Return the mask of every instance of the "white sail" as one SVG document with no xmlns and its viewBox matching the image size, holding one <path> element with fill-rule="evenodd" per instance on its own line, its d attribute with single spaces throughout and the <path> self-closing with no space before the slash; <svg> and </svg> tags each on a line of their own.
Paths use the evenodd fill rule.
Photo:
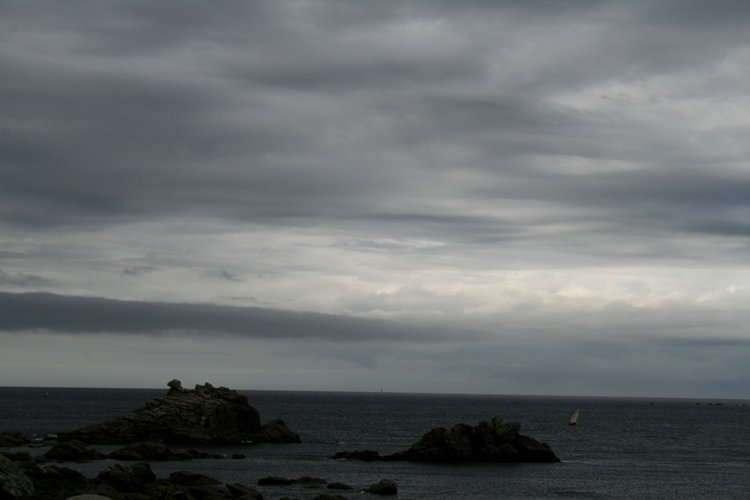
<svg viewBox="0 0 750 500">
<path fill-rule="evenodd" d="M 576 409 L 570 416 L 568 420 L 568 424 L 571 425 L 576 425 L 579 414 L 579 409 Z"/>
</svg>

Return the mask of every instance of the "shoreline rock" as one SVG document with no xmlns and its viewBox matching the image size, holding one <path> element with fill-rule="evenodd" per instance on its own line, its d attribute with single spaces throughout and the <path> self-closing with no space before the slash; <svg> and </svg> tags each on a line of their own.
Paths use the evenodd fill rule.
<svg viewBox="0 0 750 500">
<path fill-rule="evenodd" d="M 41 466 L 27 453 L 0 454 L 0 498 L 26 500 L 128 500 L 165 499 L 195 500 L 202 499 L 223 500 L 261 500 L 265 497 L 259 490 L 247 485 L 238 483 L 225 483 L 202 473 L 186 471 L 175 471 L 165 478 L 157 478 L 148 463 L 115 463 L 104 468 L 94 477 L 87 477 L 77 471 L 58 465 Z M 387 479 L 368 485 L 353 486 L 316 477 L 304 476 L 293 479 L 279 476 L 268 476 L 257 480 L 257 485 L 272 493 L 275 499 L 286 490 L 298 497 L 301 486 L 312 493 L 316 490 L 328 490 L 328 493 L 321 492 L 313 497 L 319 500 L 344 499 L 333 491 L 354 491 L 370 493 L 374 495 L 397 495 L 398 487 L 394 481 Z"/>
</svg>

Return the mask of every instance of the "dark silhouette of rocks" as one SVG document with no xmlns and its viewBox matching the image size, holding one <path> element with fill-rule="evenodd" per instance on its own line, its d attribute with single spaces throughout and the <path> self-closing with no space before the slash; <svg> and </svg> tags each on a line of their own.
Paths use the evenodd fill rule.
<svg viewBox="0 0 750 500">
<path fill-rule="evenodd" d="M 61 442 L 75 440 L 91 444 L 121 444 L 148 441 L 162 441 L 168 444 L 229 444 L 245 442 L 280 443 L 300 442 L 298 435 L 289 429 L 280 418 L 261 426 L 259 412 L 249 405 L 246 397 L 224 387 L 215 388 L 211 384 L 197 385 L 192 390 L 183 388 L 178 380 L 168 382 L 169 390 L 164 397 L 154 399 L 127 415 L 105 423 L 90 425 L 74 431 L 59 434 L 57 439 Z"/>
<path fill-rule="evenodd" d="M 219 480 L 197 472 L 181 471 L 171 473 L 168 478 L 157 478 L 148 463 L 117 463 L 104 468 L 92 479 L 77 471 L 58 465 L 41 465 L 28 452 L 0 453 L 0 500 L 69 500 L 80 496 L 80 500 L 108 499 L 117 500 L 144 500 L 153 499 L 176 500 L 263 500 L 263 495 L 253 487 L 237 483 L 222 484 Z M 284 488 L 294 485 L 303 485 L 307 488 L 327 488 L 331 490 L 355 490 L 352 486 L 315 477 L 305 476 L 294 479 L 275 476 L 258 479 L 258 484 L 272 489 Z M 367 487 L 358 487 L 358 491 L 381 495 L 395 495 L 397 491 L 396 483 L 386 478 Z M 318 494 L 315 498 L 320 500 L 345 498 L 332 492 Z"/>
<path fill-rule="evenodd" d="M 178 471 L 173 473 L 166 479 L 157 479 L 150 467 L 147 463 L 124 464 L 114 464 L 104 469 L 94 478 L 87 478 L 80 473 L 65 467 L 50 465 L 40 469 L 29 456 L 29 461 L 24 461 L 22 456 L 16 455 L 18 462 L 0 454 L 0 499 L 46 500 L 63 500 L 81 495 L 93 499 L 96 495 L 117 500 L 173 499 L 195 500 L 210 498 L 214 500 L 242 499 L 247 500 L 262 500 L 262 495 L 255 489 L 238 484 L 222 485 L 220 481 L 199 473 Z"/>
<path fill-rule="evenodd" d="M 334 459 L 382 460 L 389 461 L 404 460 L 422 462 L 560 462 L 558 458 L 547 444 L 537 441 L 530 437 L 519 434 L 521 424 L 517 422 L 503 422 L 499 414 L 488 421 L 484 421 L 473 427 L 465 424 L 457 424 L 450 429 L 436 428 L 428 432 L 407 450 L 384 456 L 373 450 L 361 450 L 350 452 L 341 452 L 334 455 Z"/>
</svg>

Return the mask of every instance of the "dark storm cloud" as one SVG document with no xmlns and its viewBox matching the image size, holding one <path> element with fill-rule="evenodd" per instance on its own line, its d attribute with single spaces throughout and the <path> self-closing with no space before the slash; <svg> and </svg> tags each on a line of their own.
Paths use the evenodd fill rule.
<svg viewBox="0 0 750 500">
<path fill-rule="evenodd" d="M 251 338 L 282 339 L 316 339 L 354 342 L 388 340 L 405 341 L 432 338 L 440 331 L 391 322 L 325 314 L 294 312 L 262 308 L 222 306 L 216 305 L 114 300 L 79 296 L 64 296 L 46 293 L 31 293 L 17 294 L 0 292 L 0 331 L 23 331 L 40 330 L 78 334 L 87 333 L 155 334 L 173 331 L 203 334 L 222 333 Z"/>
<path fill-rule="evenodd" d="M 93 224 L 188 213 L 275 224 L 365 219 L 385 232 L 397 218 L 384 218 L 368 204 L 377 199 L 405 200 L 413 197 L 427 176 L 446 171 L 490 171 L 502 187 L 493 193 L 500 198 L 581 203 L 591 211 L 628 224 L 658 203 L 660 212 L 681 212 L 682 223 L 698 233 L 711 224 L 683 202 L 688 197 L 701 206 L 708 193 L 718 211 L 747 206 L 748 179 L 728 179 L 733 196 L 721 199 L 722 179 L 708 171 L 680 173 L 685 189 L 674 189 L 675 161 L 696 161 L 691 148 L 681 156 L 672 143 L 638 131 L 639 124 L 613 118 L 603 127 L 599 117 L 543 103 L 545 96 L 626 75 L 649 75 L 680 67 L 702 68 L 747 39 L 738 22 L 749 9 L 743 2 L 678 2 L 653 6 L 650 2 L 490 3 L 377 2 L 359 6 L 336 2 L 284 3 L 231 3 L 221 9 L 188 2 L 101 4 L 75 1 L 43 11 L 30 4 L 9 6 L 0 65 L 5 68 L 1 99 L 5 118 L 0 136 L 2 174 L 0 212 L 5 222 L 25 226 Z M 667 174 L 580 178 L 552 174 L 536 175 L 520 156 L 529 153 L 650 162 L 667 168 Z M 508 88 L 492 91 L 491 68 L 519 44 L 538 38 L 572 50 L 558 55 L 554 45 L 536 49 L 550 52 L 549 60 L 537 65 L 532 57 L 512 68 Z M 468 162 L 430 161 L 441 143 L 473 149 Z M 576 45 L 576 30 L 583 25 L 608 31 L 596 44 Z M 421 166 L 391 165 L 383 151 L 411 156 Z M 387 34 L 411 22 L 403 40 L 390 43 Z M 403 218 L 436 216 L 430 207 L 416 214 L 395 206 Z M 351 125 L 364 127 L 356 139 L 341 140 Z M 729 221 L 724 232 L 744 233 L 736 222 Z M 420 29 L 433 29 L 438 39 L 420 38 Z M 473 194 L 455 187 L 450 195 L 459 198 Z M 475 92 L 472 86 L 485 80 L 491 87 Z M 707 181 L 717 189 L 693 193 Z M 656 231 L 674 223 L 667 216 Z M 367 119 L 380 121 L 369 129 Z"/>
</svg>

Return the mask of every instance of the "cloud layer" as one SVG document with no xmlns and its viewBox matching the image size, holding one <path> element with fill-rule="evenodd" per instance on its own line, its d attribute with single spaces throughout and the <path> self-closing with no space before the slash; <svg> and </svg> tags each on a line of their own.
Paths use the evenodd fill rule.
<svg viewBox="0 0 750 500">
<path fill-rule="evenodd" d="M 709 344 L 710 361 L 735 367 L 740 375 L 693 385 L 697 392 L 741 393 L 728 378 L 748 381 L 749 371 L 726 360 L 746 341 L 750 243 L 750 98 L 750 46 L 746 26 L 750 8 L 745 2 L 480 2 L 227 2 L 220 7 L 194 2 L 97 2 L 82 0 L 43 8 L 29 1 L 6 4 L 0 17 L 0 299 L 9 314 L 0 321 L 7 342 L 21 350 L 28 331 L 40 329 L 76 343 L 93 331 L 131 354 L 133 346 L 117 335 L 182 331 L 199 343 L 198 330 L 264 343 L 270 360 L 299 340 L 306 346 L 294 356 L 296 366 L 314 369 L 331 356 L 344 362 L 337 376 L 320 378 L 320 388 L 363 388 L 408 341 L 412 369 L 388 367 L 414 390 L 440 390 L 450 370 L 488 391 L 501 377 L 510 391 L 533 392 L 564 390 L 542 383 L 557 345 L 582 376 L 602 381 L 579 392 L 640 394 L 655 380 L 675 380 L 659 389 L 666 393 L 689 393 L 679 385 L 701 341 Z M 535 377 L 514 379 L 480 354 L 519 345 Z M 315 388 L 313 376 L 286 379 L 287 387 Z M 600 361 L 619 349 L 633 354 L 616 360 L 616 371 Z M 89 370 L 85 362 L 69 383 L 78 383 Z M 347 371 L 346 357 L 359 360 L 356 371 Z M 0 354 L 0 370 L 8 376 L 12 370 Z M 242 387 L 242 375 L 220 374 Z M 656 366 L 673 367 L 668 374 L 648 371 Z M 21 377 L 16 384 L 46 382 Z M 548 355 L 532 361 L 535 349 Z"/>
</svg>

